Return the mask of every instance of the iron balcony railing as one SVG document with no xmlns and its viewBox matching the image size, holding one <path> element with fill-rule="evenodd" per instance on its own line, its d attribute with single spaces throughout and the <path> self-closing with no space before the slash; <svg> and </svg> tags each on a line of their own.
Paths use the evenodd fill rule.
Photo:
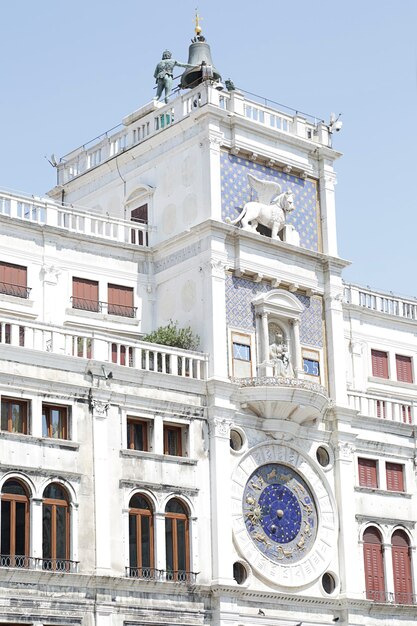
<svg viewBox="0 0 417 626">
<path fill-rule="evenodd" d="M 175 570 L 164 570 L 146 567 L 126 567 L 126 576 L 132 578 L 143 580 L 168 581 L 190 583 L 196 583 L 197 573 L 183 570 L 173 571 Z"/>
<path fill-rule="evenodd" d="M 0 555 L 0 567 L 11 568 L 28 569 L 41 570 L 59 573 L 77 573 L 79 563 L 80 562 L 66 559 L 49 559 L 31 557 L 26 555 Z"/>
<path fill-rule="evenodd" d="M 125 305 L 109 303 L 101 301 L 82 298 L 73 296 L 71 298 L 72 308 L 92 312 L 96 312 L 105 313 L 132 318 L 136 318 L 137 307 Z"/>
<path fill-rule="evenodd" d="M 22 298 L 28 299 L 31 290 L 32 289 L 22 285 L 18 285 L 1 281 L 0 282 L 0 293 L 14 296 Z"/>
</svg>

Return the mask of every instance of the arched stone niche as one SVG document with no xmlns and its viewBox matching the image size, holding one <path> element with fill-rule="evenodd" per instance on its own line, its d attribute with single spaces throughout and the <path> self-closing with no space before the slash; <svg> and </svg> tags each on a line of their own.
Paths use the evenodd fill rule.
<svg viewBox="0 0 417 626">
<path fill-rule="evenodd" d="M 146 218 L 140 218 L 149 223 L 151 223 L 151 217 L 152 207 L 151 202 L 155 189 L 148 185 L 142 184 L 135 188 L 126 198 L 124 204 L 124 218 L 128 220 L 132 219 L 135 222 L 135 211 L 146 206 Z M 145 211 L 141 212 L 145 215 Z"/>
<path fill-rule="evenodd" d="M 269 376 L 300 377 L 303 371 L 301 353 L 299 326 L 301 313 L 305 310 L 298 298 L 291 293 L 281 289 L 276 289 L 265 294 L 261 294 L 252 301 L 255 308 L 256 331 L 258 346 L 258 376 Z"/>
</svg>

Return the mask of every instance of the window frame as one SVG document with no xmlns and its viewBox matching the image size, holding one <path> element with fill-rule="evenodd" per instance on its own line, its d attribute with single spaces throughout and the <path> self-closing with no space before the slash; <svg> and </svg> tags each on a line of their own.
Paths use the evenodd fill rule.
<svg viewBox="0 0 417 626">
<path fill-rule="evenodd" d="M 246 332 L 242 330 L 233 328 L 229 328 L 229 370 L 231 378 L 249 378 L 254 376 L 254 364 L 255 350 L 254 333 Z M 234 344 L 248 347 L 250 355 L 250 359 L 240 359 L 235 357 L 234 350 Z M 244 364 L 248 364 L 248 370 L 245 376 L 242 376 L 237 370 L 237 364 Z"/>
<path fill-rule="evenodd" d="M 386 487 L 387 491 L 399 493 L 405 493 L 405 469 L 404 464 L 398 463 L 396 462 L 386 461 L 385 465 L 386 479 Z M 398 485 L 398 488 L 395 486 Z"/>
<path fill-rule="evenodd" d="M 114 283 L 107 283 L 107 311 L 109 315 L 116 315 L 131 318 L 136 318 L 136 309 L 134 305 L 134 289 L 131 287 Z M 114 294 L 119 292 L 124 294 L 124 296 L 131 295 L 131 304 L 122 304 L 116 301 L 118 299 L 113 297 Z"/>
<path fill-rule="evenodd" d="M 44 492 L 52 485 L 56 485 L 67 495 L 65 500 L 57 498 L 48 498 L 43 495 L 42 500 L 42 555 L 43 569 L 55 571 L 69 571 L 70 567 L 71 539 L 71 530 L 70 525 L 71 521 L 70 500 L 67 489 L 60 482 L 51 482 L 45 487 Z M 65 558 L 57 557 L 57 507 L 65 509 Z M 50 533 L 51 557 L 46 557 L 44 553 L 44 534 L 45 530 L 44 511 L 45 506 L 51 506 L 51 517 L 50 522 L 51 526 Z M 63 563 L 63 567 L 58 565 L 59 562 Z M 48 562 L 48 567 L 45 566 Z"/>
<path fill-rule="evenodd" d="M 168 569 L 168 555 L 167 544 L 168 528 L 165 522 L 165 537 L 166 560 L 166 574 L 167 580 L 172 580 L 179 581 L 187 579 L 187 574 L 190 573 L 190 522 L 188 508 L 180 498 L 171 498 L 167 503 L 165 509 L 165 521 L 168 519 L 171 520 L 172 544 L 172 561 L 173 567 L 172 571 Z M 178 529 L 178 521 L 184 521 L 185 547 L 185 553 L 184 557 L 185 565 L 185 570 L 179 570 L 178 566 L 179 562 Z M 179 503 L 185 512 L 184 513 L 172 512 L 167 511 L 168 504 L 174 500 Z"/>
<path fill-rule="evenodd" d="M 365 457 L 357 457 L 358 479 L 358 486 L 373 489 L 379 489 L 379 460 Z M 375 480 L 372 479 L 372 469 L 374 469 Z"/>
<path fill-rule="evenodd" d="M 143 418 L 127 415 L 126 418 L 126 446 L 128 450 L 134 450 L 142 452 L 149 452 L 150 447 L 150 421 Z M 134 447 L 134 443 L 135 439 L 133 435 L 132 431 L 135 425 L 140 425 L 142 429 L 142 434 L 143 448 L 138 448 Z"/>
<path fill-rule="evenodd" d="M 13 296 L 27 299 L 30 291 L 27 286 L 27 266 L 23 266 L 5 261 L 0 261 L 0 294 Z M 6 280 L 8 272 L 10 275 L 9 279 L 17 281 L 15 282 L 10 282 Z M 12 279 L 15 274 L 16 278 Z"/>
<path fill-rule="evenodd" d="M 9 535 L 9 544 L 10 542 L 9 554 L 4 554 L 4 546 L 0 546 L 0 554 L 4 557 L 9 557 L 11 567 L 27 567 L 30 550 L 30 495 L 27 486 L 18 478 L 14 477 L 10 477 L 2 484 L 0 501 L 1 507 L 1 521 L 2 527 L 7 514 L 3 511 L 3 502 L 10 502 Z M 24 554 L 20 555 L 16 554 L 16 504 L 20 502 L 24 504 Z M 17 494 L 4 493 L 4 489 L 8 483 L 12 481 L 17 482 L 22 488 L 26 495 Z"/>
<path fill-rule="evenodd" d="M 6 396 L 1 396 L 0 407 L 1 416 L 0 419 L 0 430 L 3 432 L 7 432 L 11 434 L 21 434 L 25 435 L 29 434 L 29 400 L 16 399 L 12 397 Z M 22 422 L 22 431 L 16 431 L 12 430 L 12 426 L 13 422 L 11 412 L 12 403 L 13 403 L 23 407 L 24 408 Z M 8 413 L 7 418 L 7 429 L 2 429 L 3 415 L 3 403 L 9 403 Z"/>
<path fill-rule="evenodd" d="M 395 354 L 396 372 L 397 381 L 412 384 L 414 380 L 413 373 L 413 360 L 411 356 L 403 355 L 399 354 Z"/>
<path fill-rule="evenodd" d="M 90 312 L 100 312 L 99 287 L 99 281 L 78 276 L 72 276 L 72 308 L 76 310 L 81 310 Z M 83 285 L 85 289 L 86 285 L 87 286 L 96 288 L 97 294 L 97 298 L 85 298 L 79 295 L 75 295 L 74 289 L 75 285 Z M 86 303 L 87 306 L 79 306 L 80 303 Z M 91 303 L 91 307 L 87 305 L 87 303 Z"/>
<path fill-rule="evenodd" d="M 131 577 L 133 571 L 137 570 L 136 578 L 153 578 L 155 565 L 155 538 L 154 515 L 154 508 L 149 498 L 145 495 L 141 493 L 137 493 L 132 495 L 129 501 L 129 570 Z M 149 566 L 143 566 L 142 521 L 143 517 L 149 520 L 149 550 L 150 562 Z M 137 565 L 132 565 L 131 556 L 131 551 L 132 547 L 130 539 L 131 520 L 134 516 L 136 523 L 135 545 L 134 546 Z M 132 499 L 137 495 L 144 499 L 148 504 L 150 509 L 142 509 L 131 506 Z M 149 570 L 146 576 L 145 571 Z M 140 570 L 141 575 L 138 574 Z"/>
<path fill-rule="evenodd" d="M 386 586 L 384 561 L 383 540 L 382 535 L 378 528 L 374 526 L 368 526 L 363 533 L 363 548 L 364 570 L 366 597 L 369 600 L 384 602 L 386 601 Z M 373 535 L 375 541 L 366 541 L 367 536 Z"/>
<path fill-rule="evenodd" d="M 184 445 L 183 439 L 186 427 L 182 425 L 175 423 L 163 422 L 163 444 L 164 455 L 174 456 L 181 457 L 185 456 L 184 453 Z M 177 449 L 179 448 L 180 454 L 174 454 L 169 451 L 169 433 L 175 433 Z"/>
<path fill-rule="evenodd" d="M 70 440 L 70 407 L 63 405 L 44 403 L 42 403 L 42 436 L 46 438 L 56 439 L 63 440 Z M 66 436 L 63 437 L 53 436 L 52 425 L 50 414 L 52 410 L 58 410 L 61 414 L 61 411 L 65 411 L 65 424 L 63 429 L 62 429 Z M 47 434 L 44 434 L 44 417 L 45 415 L 47 430 Z"/>
<path fill-rule="evenodd" d="M 382 350 L 375 348 L 371 348 L 371 357 L 372 377 L 380 378 L 387 381 L 390 377 L 389 362 L 389 356 L 388 351 Z"/>
</svg>

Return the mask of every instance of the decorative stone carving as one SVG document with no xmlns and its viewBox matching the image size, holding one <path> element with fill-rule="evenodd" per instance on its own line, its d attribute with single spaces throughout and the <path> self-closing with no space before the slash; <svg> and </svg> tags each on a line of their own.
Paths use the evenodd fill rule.
<svg viewBox="0 0 417 626">
<path fill-rule="evenodd" d="M 244 230 L 255 232 L 259 223 L 271 230 L 271 239 L 278 239 L 278 235 L 285 227 L 287 214 L 294 210 L 294 196 L 291 190 L 283 192 L 280 184 L 273 181 L 261 180 L 248 173 L 248 180 L 251 187 L 258 195 L 259 201 L 252 201 L 245 204 L 242 211 L 238 217 L 234 220 L 226 219 L 228 223 L 235 225 L 240 222 Z"/>
<path fill-rule="evenodd" d="M 107 417 L 107 413 L 110 405 L 106 402 L 98 400 L 94 398 L 90 397 L 89 402 L 90 408 L 93 413 L 94 414 L 100 417 Z"/>
<path fill-rule="evenodd" d="M 347 442 L 339 442 L 337 445 L 338 454 L 340 459 L 348 461 L 351 461 L 355 450 L 355 448 L 351 443 Z"/>
<path fill-rule="evenodd" d="M 217 418 L 212 418 L 209 422 L 209 426 L 210 434 L 213 436 L 228 438 L 230 437 L 230 433 L 231 423 L 230 421 L 224 418 L 219 418 L 215 417 Z"/>
<path fill-rule="evenodd" d="M 56 285 L 58 282 L 59 277 L 61 273 L 59 269 L 54 267 L 55 266 L 43 266 L 41 271 L 42 273 L 43 280 L 44 282 L 52 285 Z"/>
<path fill-rule="evenodd" d="M 218 259 L 209 259 L 211 260 L 204 264 L 203 270 L 210 272 L 213 277 L 218 278 L 225 279 L 225 272 L 228 266 L 222 260 Z"/>
<path fill-rule="evenodd" d="M 274 377 L 279 377 L 294 378 L 294 373 L 293 368 L 290 360 L 288 346 L 280 327 L 275 324 L 271 324 L 269 327 L 269 355 L 273 368 Z"/>
</svg>

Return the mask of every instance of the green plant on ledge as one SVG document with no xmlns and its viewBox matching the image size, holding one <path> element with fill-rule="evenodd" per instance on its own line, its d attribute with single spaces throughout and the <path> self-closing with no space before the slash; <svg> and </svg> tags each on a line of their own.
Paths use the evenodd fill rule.
<svg viewBox="0 0 417 626">
<path fill-rule="evenodd" d="M 182 328 L 178 328 L 178 321 L 169 320 L 169 323 L 165 326 L 161 326 L 154 331 L 142 337 L 144 341 L 189 350 L 197 350 L 200 342 L 199 336 L 193 332 L 190 326 Z"/>
</svg>

